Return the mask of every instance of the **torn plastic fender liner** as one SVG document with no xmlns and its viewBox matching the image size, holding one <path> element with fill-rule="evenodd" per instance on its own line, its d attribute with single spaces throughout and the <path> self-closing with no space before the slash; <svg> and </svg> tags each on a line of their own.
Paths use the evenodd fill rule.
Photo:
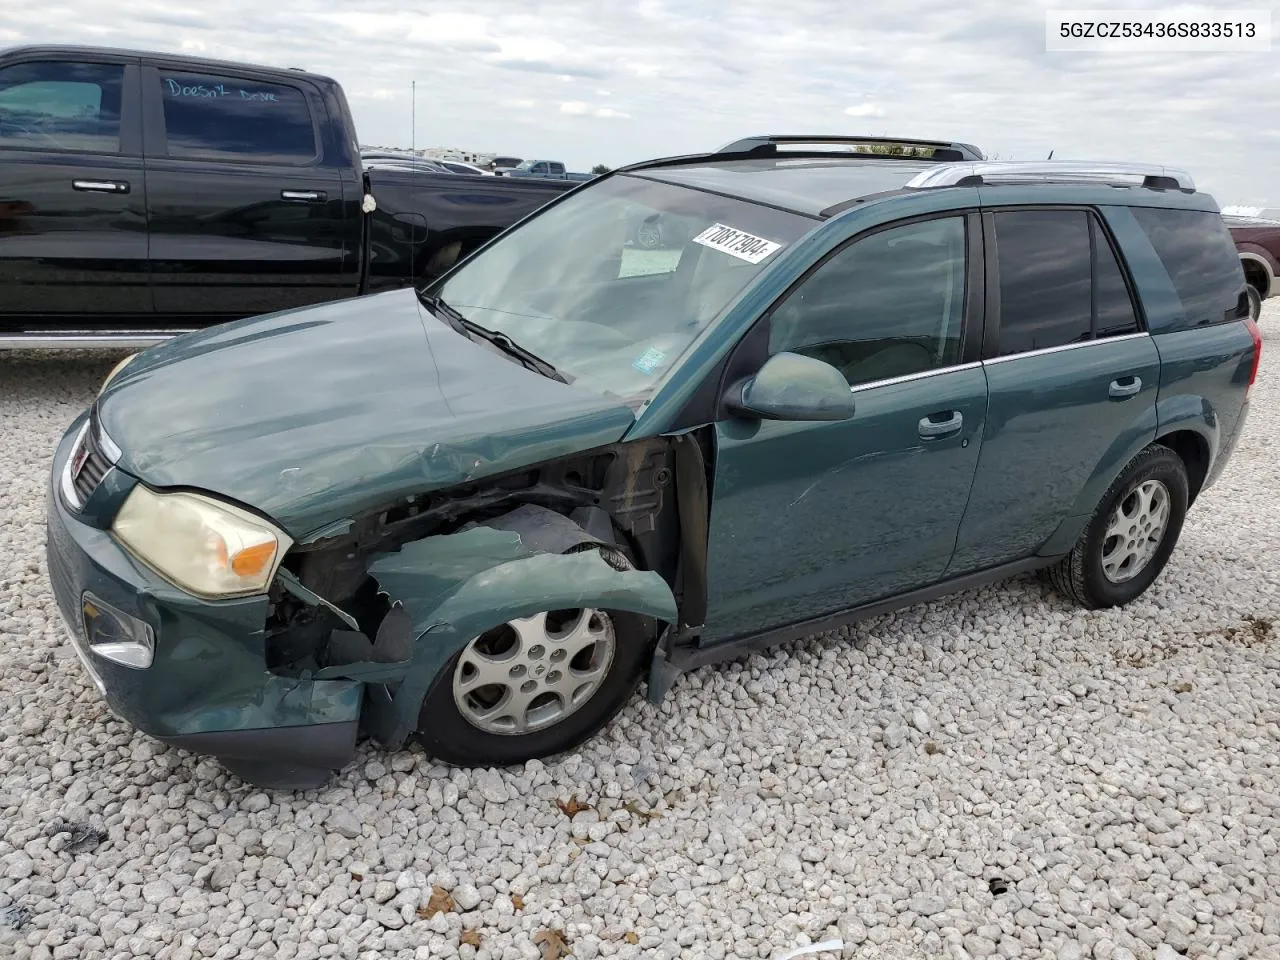
<svg viewBox="0 0 1280 960">
<path fill-rule="evenodd" d="M 596 549 L 564 554 L 538 552 L 515 532 L 479 526 L 455 534 L 433 537 L 405 545 L 399 552 L 379 557 L 368 570 L 392 601 L 402 604 L 412 621 L 415 638 L 412 655 L 393 694 L 371 686 L 365 727 L 388 748 L 399 748 L 417 725 L 421 704 L 433 682 L 457 652 L 474 637 L 509 620 L 550 610 L 592 607 L 629 612 L 671 623 L 677 619 L 676 603 L 670 588 L 657 572 L 612 567 Z M 392 664 L 355 664 L 355 672 L 369 667 L 369 681 Z M 350 668 L 342 676 L 355 676 Z"/>
</svg>

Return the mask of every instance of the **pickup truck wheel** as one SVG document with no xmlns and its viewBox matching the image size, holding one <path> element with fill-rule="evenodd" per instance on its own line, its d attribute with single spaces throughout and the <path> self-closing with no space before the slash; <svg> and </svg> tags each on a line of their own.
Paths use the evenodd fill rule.
<svg viewBox="0 0 1280 960">
<path fill-rule="evenodd" d="M 1256 323 L 1260 319 L 1263 298 L 1259 290 L 1251 284 L 1247 284 L 1247 290 L 1249 313 L 1250 318 Z"/>
<path fill-rule="evenodd" d="M 1085 608 L 1094 609 L 1124 605 L 1145 592 L 1165 566 L 1177 542 L 1187 510 L 1189 486 L 1185 464 L 1175 451 L 1157 443 L 1139 453 L 1107 490 L 1084 533 L 1066 558 L 1048 572 L 1050 581 L 1064 596 Z"/>
<path fill-rule="evenodd" d="M 503 624 L 471 640 L 446 666 L 426 697 L 420 713 L 417 737 L 429 754 L 444 762 L 461 766 L 482 766 L 514 764 L 559 753 L 581 744 L 611 721 L 636 691 L 652 648 L 643 618 L 623 612 L 582 608 L 542 612 Z"/>
</svg>

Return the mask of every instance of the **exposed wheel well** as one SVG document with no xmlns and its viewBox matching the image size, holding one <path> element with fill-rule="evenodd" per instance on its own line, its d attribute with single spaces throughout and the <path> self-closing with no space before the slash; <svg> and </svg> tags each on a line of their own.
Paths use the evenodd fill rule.
<svg viewBox="0 0 1280 960">
<path fill-rule="evenodd" d="M 1157 438 L 1156 442 L 1174 450 L 1182 460 L 1186 468 L 1188 476 L 1188 505 L 1194 502 L 1204 483 L 1208 470 L 1210 459 L 1210 453 L 1207 441 L 1194 431 L 1183 430 L 1169 433 Z"/>
</svg>

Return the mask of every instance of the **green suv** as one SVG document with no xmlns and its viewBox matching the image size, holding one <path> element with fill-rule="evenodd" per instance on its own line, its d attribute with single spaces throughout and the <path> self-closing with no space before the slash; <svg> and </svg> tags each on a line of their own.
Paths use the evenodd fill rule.
<svg viewBox="0 0 1280 960">
<path fill-rule="evenodd" d="M 602 176 L 554 200 L 425 287 L 258 317 L 175 338 L 124 361 L 56 448 L 48 501 L 48 565 L 58 603 L 85 668 L 116 713 L 157 739 L 215 757 L 247 781 L 290 789 L 318 785 L 349 760 L 361 734 L 395 750 L 413 736 L 445 763 L 510 764 L 572 748 L 609 722 L 647 676 L 648 696 L 660 699 L 680 672 L 769 644 L 1026 571 L 1043 570 L 1070 600 L 1091 609 L 1126 604 L 1148 588 L 1170 558 L 1190 504 L 1221 472 L 1243 427 L 1261 348 L 1240 263 L 1216 204 L 1181 171 L 1135 165 L 987 162 L 967 145 L 912 142 L 906 150 L 813 137 L 753 137 L 713 154 L 645 162 Z M 664 244 L 637 245 L 634 224 L 658 220 Z"/>
</svg>

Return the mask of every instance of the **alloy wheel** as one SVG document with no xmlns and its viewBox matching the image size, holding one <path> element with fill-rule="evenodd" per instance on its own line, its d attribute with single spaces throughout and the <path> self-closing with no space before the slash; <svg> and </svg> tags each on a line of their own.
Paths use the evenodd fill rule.
<svg viewBox="0 0 1280 960">
<path fill-rule="evenodd" d="M 617 648 L 616 633 L 611 617 L 598 609 L 587 608 L 546 612 L 508 622 L 470 641 L 456 663 L 452 682 L 455 705 L 469 724 L 484 732 L 505 735 L 521 735 L 544 729 L 564 720 L 593 698 L 607 676 Z"/>
<path fill-rule="evenodd" d="M 1154 479 L 1144 481 L 1133 489 L 1118 503 L 1109 520 L 1104 537 L 1101 560 L 1103 573 L 1110 582 L 1119 584 L 1130 580 L 1142 571 L 1156 554 L 1167 530 L 1170 514 L 1170 492 L 1163 482 Z"/>
</svg>

